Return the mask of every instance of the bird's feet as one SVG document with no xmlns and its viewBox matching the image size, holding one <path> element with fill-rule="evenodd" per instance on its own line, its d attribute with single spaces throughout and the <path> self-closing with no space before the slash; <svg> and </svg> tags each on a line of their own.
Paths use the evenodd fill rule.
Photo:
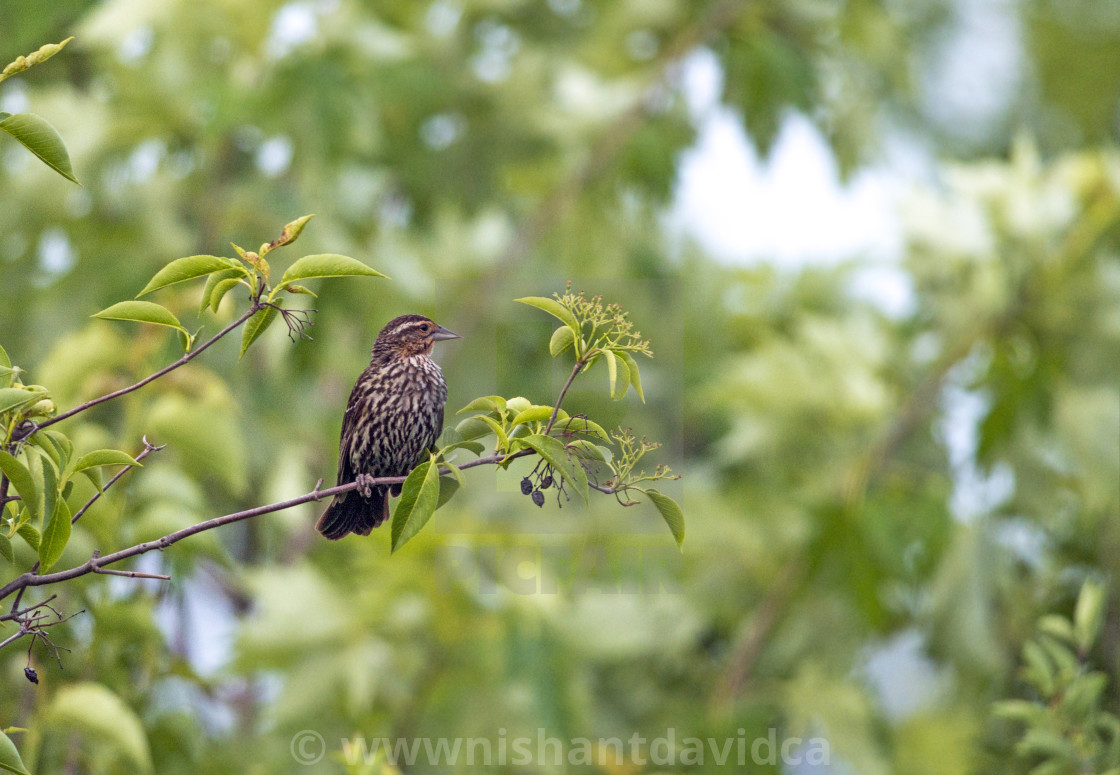
<svg viewBox="0 0 1120 775">
<path fill-rule="evenodd" d="M 375 477 L 370 474 L 363 473 L 358 475 L 355 480 L 357 486 L 357 490 L 364 498 L 369 499 L 372 497 L 372 489 Z"/>
</svg>

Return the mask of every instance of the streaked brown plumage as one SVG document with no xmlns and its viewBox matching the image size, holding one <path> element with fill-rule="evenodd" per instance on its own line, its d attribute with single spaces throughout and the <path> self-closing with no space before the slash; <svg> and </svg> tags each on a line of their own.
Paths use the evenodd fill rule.
<svg viewBox="0 0 1120 775">
<path fill-rule="evenodd" d="M 371 486 L 363 480 L 368 478 L 406 475 L 416 463 L 422 452 L 432 446 L 442 430 L 447 391 L 442 371 L 429 356 L 435 342 L 459 337 L 423 316 L 413 314 L 396 317 L 382 329 L 373 347 L 370 366 L 360 376 L 350 396 L 342 425 L 337 484 L 358 481 L 358 489 L 338 495 L 317 522 L 316 529 L 329 539 L 337 540 L 352 532 L 366 536 L 389 517 L 389 494 L 399 495 L 400 486 Z"/>
</svg>

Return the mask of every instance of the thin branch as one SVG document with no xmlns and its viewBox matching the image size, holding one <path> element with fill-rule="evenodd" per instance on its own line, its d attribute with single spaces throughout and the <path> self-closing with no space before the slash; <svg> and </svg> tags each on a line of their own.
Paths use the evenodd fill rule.
<svg viewBox="0 0 1120 775">
<path fill-rule="evenodd" d="M 555 423 L 562 404 L 567 392 L 585 364 L 581 361 L 577 361 L 574 366 L 556 401 L 548 423 L 544 431 L 544 435 L 548 435 Z"/>
<path fill-rule="evenodd" d="M 164 574 L 158 574 L 123 570 L 95 567 L 92 572 L 97 574 L 121 576 L 131 578 L 151 579 L 169 581 L 171 576 Z"/>
<path fill-rule="evenodd" d="M 142 387 L 191 361 L 217 341 L 248 320 L 262 308 L 262 304 L 254 302 L 245 313 L 198 347 L 165 367 L 134 384 L 90 400 L 79 405 L 63 413 L 32 426 L 26 431 L 13 437 L 13 441 L 19 441 L 37 430 L 45 428 L 100 404 L 134 391 Z"/>
<path fill-rule="evenodd" d="M 72 524 L 76 523 L 97 500 L 125 474 L 135 467 L 130 465 L 124 467 L 119 471 L 97 492 L 72 516 L 71 521 Z M 141 438 L 145 447 L 134 459 L 138 463 L 146 458 L 153 452 L 162 450 L 167 445 L 152 445 L 145 436 Z"/>
<path fill-rule="evenodd" d="M 771 633 L 779 622 L 806 576 L 807 571 L 805 559 L 800 551 L 785 564 L 763 599 L 740 628 L 735 645 L 721 678 L 714 687 L 712 699 L 717 710 L 726 711 L 740 694 L 753 672 L 755 666 L 762 655 Z"/>
<path fill-rule="evenodd" d="M 21 627 L 21 629 L 0 643 L 0 649 L 9 644 L 17 640 L 28 633 L 30 631 Z"/>
<path fill-rule="evenodd" d="M 30 612 L 43 607 L 49 607 L 50 602 L 57 598 L 57 594 L 53 594 L 43 601 L 19 610 L 12 610 L 9 614 L 0 615 L 0 621 L 20 619 Z"/>
<path fill-rule="evenodd" d="M 157 550 L 162 550 L 184 539 L 196 534 L 261 515 L 287 509 L 313 501 L 317 501 L 355 489 L 358 483 L 352 482 L 322 490 L 318 489 L 294 498 L 226 515 L 192 525 L 154 540 L 146 542 L 103 556 L 96 554 L 84 563 L 66 570 L 40 575 L 30 572 L 22 574 L 0 589 L 0 600 L 29 587 L 43 586 L 57 583 L 93 573 L 100 573 L 102 568 L 129 558 Z M 510 455 L 495 453 L 457 466 L 460 470 L 486 465 L 494 465 L 536 453 L 529 448 Z M 396 484 L 405 482 L 408 476 L 376 477 L 369 481 L 370 485 Z M 450 469 L 441 469 L 441 474 L 450 473 Z"/>
</svg>

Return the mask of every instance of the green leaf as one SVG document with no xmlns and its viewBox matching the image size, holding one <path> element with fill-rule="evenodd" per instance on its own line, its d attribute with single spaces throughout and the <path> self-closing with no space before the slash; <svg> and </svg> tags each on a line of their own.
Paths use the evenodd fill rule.
<svg viewBox="0 0 1120 775">
<path fill-rule="evenodd" d="M 497 437 L 499 443 L 499 447 L 503 452 L 509 449 L 509 440 L 506 432 L 501 423 L 486 415 L 479 415 L 476 419 L 480 420 L 490 427 Z"/>
<path fill-rule="evenodd" d="M 621 350 L 616 353 L 627 366 L 628 371 L 629 383 L 633 386 L 641 401 L 645 403 L 644 394 L 642 390 L 639 368 L 634 358 L 629 351 Z"/>
<path fill-rule="evenodd" d="M 281 306 L 280 302 L 275 302 L 275 306 L 267 306 L 248 319 L 243 330 L 239 357 L 239 361 L 251 345 L 268 327 L 279 313 L 277 307 Z"/>
<path fill-rule="evenodd" d="M 43 452 L 37 449 L 32 454 L 32 449 L 28 447 L 28 466 L 38 485 L 43 498 L 42 511 L 45 516 L 53 514 L 59 491 L 59 475 L 49 457 Z"/>
<path fill-rule="evenodd" d="M 557 328 L 550 339 L 549 350 L 552 357 L 557 357 L 573 345 L 575 341 L 575 334 L 570 326 L 565 325 Z"/>
<path fill-rule="evenodd" d="M 509 424 L 513 426 L 525 423 L 545 421 L 551 417 L 553 408 L 548 406 L 530 406 L 532 407 L 519 412 Z"/>
<path fill-rule="evenodd" d="M 672 498 L 652 489 L 642 490 L 647 497 L 651 500 L 669 527 L 679 547 L 683 545 L 685 534 L 685 522 L 683 513 L 680 507 Z"/>
<path fill-rule="evenodd" d="M 1045 650 L 1037 643 L 1033 641 L 1027 641 L 1022 647 L 1022 654 L 1025 665 L 1023 669 L 1024 677 L 1036 687 L 1044 696 L 1049 697 L 1055 691 L 1055 678 L 1054 667 Z"/>
<path fill-rule="evenodd" d="M 25 465 L 5 451 L 0 450 L 0 472 L 7 476 L 12 485 L 31 515 L 33 520 L 37 520 L 42 514 L 42 507 L 41 492 L 36 488 L 31 473 Z"/>
<path fill-rule="evenodd" d="M 9 366 L 0 365 L 0 388 L 6 388 L 10 387 L 14 380 L 15 375 L 19 370 L 16 368 Z"/>
<path fill-rule="evenodd" d="M 574 335 L 580 335 L 580 326 L 573 313 L 553 298 L 532 296 L 520 298 L 514 301 L 535 307 L 544 311 L 555 317 L 569 327 Z"/>
<path fill-rule="evenodd" d="M 100 469 L 96 468 L 88 469 L 81 472 L 93 485 L 98 491 L 100 493 L 104 491 L 104 487 L 103 480 Z"/>
<path fill-rule="evenodd" d="M 587 459 L 594 460 L 600 462 L 608 462 L 612 456 L 609 449 L 596 445 L 589 441 L 584 439 L 573 439 L 566 444 L 569 450 L 578 450 Z"/>
<path fill-rule="evenodd" d="M 44 391 L 38 391 L 21 388 L 0 388 L 0 414 L 11 411 L 15 409 L 39 400 L 49 394 Z"/>
<path fill-rule="evenodd" d="M 1012 699 L 994 702 L 991 709 L 993 716 L 1008 720 L 1030 723 L 1046 714 L 1043 708 L 1035 703 L 1018 699 Z"/>
<path fill-rule="evenodd" d="M 478 410 L 491 411 L 501 414 L 505 413 L 507 406 L 507 402 L 503 397 L 495 395 L 477 398 L 456 412 L 456 414 L 461 414 L 468 411 L 474 411 Z"/>
<path fill-rule="evenodd" d="M 610 441 L 609 435 L 601 426 L 594 422 L 582 417 L 574 417 L 558 421 L 552 430 L 564 433 L 591 432 L 598 436 L 605 441 Z"/>
<path fill-rule="evenodd" d="M 507 400 L 506 405 L 508 412 L 515 415 L 526 410 L 530 409 L 533 405 L 528 399 L 522 396 L 517 396 Z"/>
<path fill-rule="evenodd" d="M 73 453 L 73 445 L 68 437 L 60 432 L 48 429 L 36 435 L 37 438 L 44 439 L 53 447 L 57 454 L 56 458 L 60 470 L 66 470 Z M 44 448 L 47 448 L 47 444 L 43 444 Z"/>
<path fill-rule="evenodd" d="M 1076 638 L 1071 624 L 1066 618 L 1058 615 L 1045 615 L 1039 619 L 1037 626 L 1039 631 L 1047 634 L 1057 639 L 1069 644 L 1076 644 Z"/>
<path fill-rule="evenodd" d="M 1081 675 L 1071 682 L 1063 691 L 1059 706 L 1065 716 L 1078 720 L 1078 723 L 1085 723 L 1097 707 L 1108 682 L 1107 676 L 1099 671 L 1085 675 Z"/>
<path fill-rule="evenodd" d="M 1016 752 L 1025 757 L 1051 757 L 1073 760 L 1076 756 L 1076 751 L 1070 741 L 1053 729 L 1035 728 L 1028 729 L 1015 747 Z"/>
<path fill-rule="evenodd" d="M 336 254 L 317 254 L 303 257 L 294 262 L 285 272 L 277 289 L 295 281 L 317 278 L 355 276 L 365 276 L 387 278 L 387 276 L 350 257 Z"/>
<path fill-rule="evenodd" d="M 73 171 L 68 152 L 60 135 L 49 122 L 37 115 L 28 113 L 23 113 L 7 116 L 0 120 L 0 130 L 6 132 L 41 160 L 61 175 L 74 183 L 78 183 Z"/>
<path fill-rule="evenodd" d="M 461 487 L 460 483 L 454 476 L 443 476 L 439 478 L 439 493 L 437 502 L 435 508 L 437 510 L 443 507 L 458 491 Z"/>
<path fill-rule="evenodd" d="M 521 443 L 537 451 L 576 491 L 587 504 L 589 500 L 589 487 L 586 473 L 576 458 L 567 450 L 562 442 L 554 437 L 539 434 L 535 434 L 519 439 Z"/>
<path fill-rule="evenodd" d="M 621 400 L 626 394 L 629 384 L 629 372 L 627 367 L 612 350 L 605 350 L 604 354 L 608 368 L 609 386 L 612 399 Z"/>
<path fill-rule="evenodd" d="M 100 449 L 81 455 L 74 464 L 73 473 L 78 473 L 88 469 L 103 466 L 143 466 L 126 452 L 110 449 Z"/>
<path fill-rule="evenodd" d="M 134 711 L 116 694 L 101 684 L 87 682 L 60 686 L 47 710 L 47 720 L 68 734 L 74 731 L 82 731 L 89 740 L 113 747 L 126 757 L 133 765 L 129 770 L 147 773 L 152 771 L 151 754 L 142 723 Z"/>
<path fill-rule="evenodd" d="M 48 60 L 64 48 L 74 38 L 72 36 L 58 43 L 45 44 L 36 51 L 24 56 L 20 56 L 14 61 L 5 66 L 0 74 L 0 81 L 4 80 Z"/>
<path fill-rule="evenodd" d="M 71 535 L 71 512 L 65 500 L 60 498 L 56 501 L 53 514 L 43 531 L 42 537 L 38 549 L 40 564 L 40 573 L 47 573 L 62 555 Z"/>
<path fill-rule="evenodd" d="M 467 449 L 479 457 L 485 450 L 485 446 L 476 441 L 472 440 L 461 439 L 441 448 L 440 453 L 447 453 L 457 449 Z M 490 432 L 487 428 L 486 433 Z"/>
<path fill-rule="evenodd" d="M 0 731 L 0 769 L 19 775 L 30 775 L 30 774 L 23 763 L 18 750 L 12 740 L 4 733 Z"/>
<path fill-rule="evenodd" d="M 477 439 L 485 437 L 491 433 L 491 429 L 489 425 L 481 420 L 481 416 L 472 416 L 461 421 L 455 428 L 461 439 L 454 444 L 460 444 L 472 442 Z"/>
<path fill-rule="evenodd" d="M 184 330 L 181 329 L 176 332 L 181 346 L 183 349 L 184 353 L 189 353 L 193 344 L 195 335 L 193 335 Z"/>
<path fill-rule="evenodd" d="M 315 216 L 310 214 L 301 217 L 285 225 L 280 236 L 274 242 L 264 244 L 259 252 L 262 257 L 275 248 L 290 244 L 298 238 L 308 221 Z"/>
<path fill-rule="evenodd" d="M 10 563 L 14 563 L 14 553 L 11 541 L 7 536 L 0 532 L 0 556 L 2 556 Z"/>
<path fill-rule="evenodd" d="M 1083 650 L 1089 650 L 1098 636 L 1103 618 L 1105 603 L 1105 590 L 1103 585 L 1095 579 L 1088 579 L 1084 583 L 1078 597 L 1075 609 L 1074 620 L 1074 629 L 1079 647 Z"/>
<path fill-rule="evenodd" d="M 391 528 L 391 552 L 395 552 L 417 534 L 429 520 L 437 507 L 441 487 L 438 469 L 430 460 L 415 467 L 403 484 L 400 501 L 394 513 Z"/>
<path fill-rule="evenodd" d="M 173 260 L 161 269 L 148 283 L 136 297 L 143 296 L 158 289 L 191 279 L 229 270 L 233 270 L 233 266 L 230 260 L 212 255 L 195 255 Z"/>
<path fill-rule="evenodd" d="M 241 280 L 231 279 L 223 279 L 217 283 L 210 296 L 209 303 L 212 311 L 217 312 L 221 302 L 226 294 L 238 285 L 245 285 Z"/>
<path fill-rule="evenodd" d="M 0 366 L 8 367 L 12 367 L 11 361 L 5 349 L 0 345 Z"/>
<path fill-rule="evenodd" d="M 319 298 L 317 294 L 304 286 L 292 284 L 285 287 L 285 289 L 288 293 L 297 294 L 309 295 L 315 298 Z"/>
<path fill-rule="evenodd" d="M 211 273 L 208 277 L 201 296 L 199 314 L 209 306 L 215 313 L 221 300 L 228 291 L 242 282 L 247 275 L 247 271 L 242 267 L 230 268 Z"/>
<path fill-rule="evenodd" d="M 102 319 L 139 322 L 165 326 L 187 333 L 176 317 L 167 308 L 152 302 L 131 300 L 117 303 L 106 309 L 91 316 Z"/>
<path fill-rule="evenodd" d="M 31 548 L 37 552 L 41 543 L 41 533 L 36 527 L 29 522 L 25 522 L 19 526 L 17 532 L 28 544 Z"/>
</svg>

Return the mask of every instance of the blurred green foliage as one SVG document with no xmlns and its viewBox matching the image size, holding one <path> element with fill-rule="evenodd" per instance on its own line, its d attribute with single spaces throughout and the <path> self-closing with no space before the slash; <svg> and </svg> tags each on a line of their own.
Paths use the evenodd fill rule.
<svg viewBox="0 0 1120 775">
<path fill-rule="evenodd" d="M 543 349 L 554 328 L 512 298 L 547 295 L 566 281 L 625 306 L 658 355 L 641 366 L 646 404 L 575 384 L 567 404 L 667 442 L 659 457 L 688 476 L 664 487 L 690 515 L 683 556 L 649 504 L 533 507 L 516 493 L 524 470 L 478 476 L 391 560 L 388 531 L 334 545 L 314 537 L 315 508 L 301 507 L 194 537 L 140 566 L 173 575 L 172 583 L 86 577 L 65 586 L 60 611 L 88 610 L 56 632 L 66 670 L 38 645 L 31 655 L 41 683 L 25 680 L 26 651 L 0 652 L 0 718 L 32 772 L 393 772 L 391 765 L 343 763 L 340 738 L 551 736 L 716 738 L 827 737 L 833 763 L 861 773 L 1064 772 L 1070 760 L 1107 768 L 1114 739 L 1093 724 L 1119 715 L 1120 469 L 1120 160 L 1116 148 L 1120 19 L 1109 3 L 1023 0 L 1006 8 L 1019 44 L 1017 88 L 1000 118 L 982 128 L 948 121 L 931 83 L 964 3 L 922 2 L 528 2 L 65 0 L 35 6 L 0 0 L 5 60 L 75 34 L 63 54 L 2 84 L 0 109 L 25 106 L 61 129 L 82 188 L 65 181 L 14 143 L 0 144 L 0 344 L 63 409 L 137 380 L 177 357 L 179 342 L 156 328 L 131 331 L 88 316 L 133 293 L 172 257 L 204 254 L 310 211 L 318 215 L 299 247 L 354 256 L 394 278 L 372 285 L 328 280 L 311 341 L 292 343 L 274 326 L 241 361 L 233 341 L 144 390 L 86 413 L 65 427 L 76 448 L 138 451 L 142 434 L 170 446 L 95 505 L 76 527 L 59 567 L 230 511 L 297 495 L 332 477 L 342 406 L 379 327 L 398 313 L 422 312 L 466 337 L 443 361 L 453 408 L 492 393 L 548 404 L 568 375 Z M 918 139 L 938 160 L 931 182 L 903 195 L 905 312 L 888 315 L 856 291 L 863 263 L 799 270 L 722 264 L 669 236 L 660 218 L 673 193 L 678 158 L 695 136 L 679 66 L 700 46 L 722 67 L 722 96 L 765 152 L 791 109 L 818 124 L 846 172 L 876 158 L 894 132 Z M 1048 629 L 1072 611 L 1087 578 L 1101 585 L 1100 636 L 1067 643 Z M 293 763 L 293 734 L 318 731 L 330 750 L 314 767 Z M 160 292 L 178 318 L 195 320 L 200 290 L 184 283 Z M 234 318 L 234 293 L 201 316 L 204 337 Z M 1050 704 L 1075 682 L 1089 699 L 1071 716 Z M 15 541 L 12 574 L 31 568 L 35 554 Z M 1089 728 L 1077 738 L 1074 759 L 1041 751 Z M 83 503 L 94 485 L 78 481 L 72 499 Z"/>
</svg>

